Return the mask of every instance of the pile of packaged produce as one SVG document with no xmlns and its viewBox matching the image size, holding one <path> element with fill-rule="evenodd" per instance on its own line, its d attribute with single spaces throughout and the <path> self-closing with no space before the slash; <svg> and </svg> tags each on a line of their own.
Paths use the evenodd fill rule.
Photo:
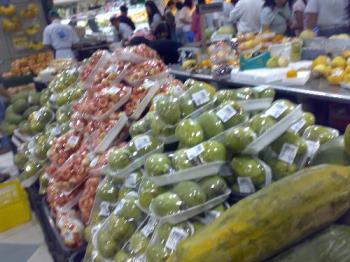
<svg viewBox="0 0 350 262">
<path fill-rule="evenodd" d="M 19 98 L 9 107 L 7 120 L 10 124 L 12 114 L 21 114 L 24 109 L 22 102 L 37 105 L 36 110 L 17 121 L 13 137 L 23 142 L 16 156 L 16 164 L 23 170 L 20 177 L 25 186 L 31 186 L 38 178 L 40 182 L 40 193 L 45 194 L 50 212 L 65 245 L 71 248 L 76 248 L 88 243 L 84 261 L 165 261 L 170 258 L 176 261 L 213 261 L 214 257 L 229 261 L 228 257 L 240 257 L 240 237 L 247 236 L 242 243 L 251 243 L 242 249 L 242 255 L 249 257 L 244 249 L 252 250 L 255 239 L 262 234 L 263 226 L 275 216 L 278 208 L 282 209 L 284 193 L 292 183 L 303 185 L 302 189 L 306 191 L 310 188 L 310 199 L 317 194 L 312 189 L 315 183 L 305 178 L 302 182 L 295 173 L 307 166 L 319 163 L 332 163 L 345 164 L 348 160 L 350 133 L 343 139 L 336 130 L 315 124 L 315 118 L 311 113 L 303 112 L 302 107 L 287 100 L 274 100 L 275 91 L 267 86 L 218 91 L 210 84 L 190 79 L 183 83 L 169 76 L 166 67 L 157 56 L 155 52 L 144 45 L 116 50 L 113 54 L 103 51 L 96 52 L 78 71 L 74 68 L 67 68 L 54 79 L 47 89 L 38 94 L 34 104 L 31 92 L 23 98 Z M 300 237 L 303 231 L 294 230 L 299 232 L 285 239 L 278 251 Z M 339 155 L 322 159 L 322 152 L 330 149 Z M 329 172 L 320 170 L 302 171 L 309 172 L 316 182 L 317 174 L 331 172 L 331 167 Z M 302 190 L 291 188 L 290 196 L 297 198 Z M 275 254 L 269 249 L 260 257 L 268 257 Z M 265 195 L 270 196 L 271 208 L 264 199 Z M 299 221 L 296 213 L 294 226 Z M 237 205 L 229 206 L 244 198 Z M 343 162 L 337 156 L 343 154 Z M 330 183 L 328 190 L 336 186 Z M 258 212 L 264 215 L 259 220 Z M 237 240 L 232 236 L 237 231 Z"/>
</svg>

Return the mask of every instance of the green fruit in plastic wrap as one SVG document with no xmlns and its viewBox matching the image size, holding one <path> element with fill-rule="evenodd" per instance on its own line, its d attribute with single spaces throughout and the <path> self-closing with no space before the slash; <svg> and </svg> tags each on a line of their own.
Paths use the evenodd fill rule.
<svg viewBox="0 0 350 262">
<path fill-rule="evenodd" d="M 236 177 L 250 177 L 253 183 L 256 188 L 262 188 L 265 184 L 266 176 L 266 172 L 263 165 L 257 160 L 251 157 L 235 157 L 231 162 L 231 167 Z"/>
<path fill-rule="evenodd" d="M 154 118 L 154 113 L 148 113 L 145 117 L 138 121 L 134 123 L 130 126 L 129 132 L 132 137 L 143 134 L 150 130 L 152 121 Z"/>
<path fill-rule="evenodd" d="M 40 94 L 40 105 L 43 106 L 47 104 L 49 100 L 51 93 L 49 89 L 45 89 L 41 91 Z"/>
<path fill-rule="evenodd" d="M 205 136 L 205 138 L 209 139 L 223 132 L 225 129 L 224 125 L 217 115 L 214 112 L 210 111 L 211 112 L 206 112 L 199 116 L 197 120 L 203 131 Z"/>
<path fill-rule="evenodd" d="M 25 110 L 23 114 L 23 118 L 26 119 L 28 118 L 30 114 L 34 112 L 39 110 L 40 108 L 41 107 L 34 105 L 36 106 L 32 106 Z"/>
<path fill-rule="evenodd" d="M 166 96 L 161 96 L 156 103 L 156 112 L 163 122 L 167 124 L 172 125 L 176 124 L 181 118 L 181 112 L 178 99 L 176 97 L 169 95 L 164 95 Z"/>
<path fill-rule="evenodd" d="M 20 125 L 18 127 L 19 132 L 22 134 L 31 134 L 31 131 L 30 126 L 28 121 L 22 121 Z"/>
<path fill-rule="evenodd" d="M 192 95 L 200 91 L 204 90 L 208 92 L 210 99 L 216 94 L 216 88 L 212 85 L 205 82 L 195 81 L 195 82 L 192 86 L 188 88 L 188 90 L 187 94 L 191 94 Z"/>
<path fill-rule="evenodd" d="M 148 247 L 146 253 L 147 261 L 155 261 L 159 262 L 166 261 L 170 254 L 169 250 L 164 246 L 161 244 L 156 244 Z"/>
<path fill-rule="evenodd" d="M 111 151 L 109 154 L 108 159 L 108 161 L 109 167 L 113 170 L 118 170 L 122 169 L 126 167 L 131 163 L 130 156 L 130 152 L 125 148 L 122 148 Z"/>
<path fill-rule="evenodd" d="M 120 250 L 116 255 L 114 258 L 114 262 L 126 262 L 130 261 L 131 257 L 132 259 L 131 255 L 122 250 Z"/>
<path fill-rule="evenodd" d="M 186 206 L 188 208 L 189 208 L 205 203 L 207 200 L 206 194 L 203 190 L 197 183 L 190 181 L 183 181 L 185 182 L 181 182 L 175 186 L 174 191 L 180 198 Z"/>
<path fill-rule="evenodd" d="M 88 242 L 92 240 L 92 231 L 91 233 L 92 226 L 90 225 L 86 227 L 85 228 L 83 233 L 84 239 L 87 243 Z"/>
<path fill-rule="evenodd" d="M 153 208 L 153 211 L 159 216 L 165 216 L 174 214 L 180 211 L 181 207 L 183 203 L 177 194 L 169 192 L 167 192 L 157 196 L 152 202 L 151 204 Z"/>
<path fill-rule="evenodd" d="M 286 108 L 284 112 L 283 112 L 279 118 L 279 119 L 284 117 L 290 114 L 296 107 L 296 105 L 290 101 L 285 99 L 279 99 L 281 100 L 277 100 L 271 105 L 274 106 L 276 104 L 282 105 Z"/>
<path fill-rule="evenodd" d="M 238 100 L 238 98 L 235 90 L 229 89 L 231 90 L 221 90 L 217 92 L 216 97 L 217 97 L 216 104 L 218 105 L 226 101 L 231 101 Z"/>
<path fill-rule="evenodd" d="M 175 126 L 170 126 L 166 124 L 158 117 L 154 117 L 151 122 L 151 126 L 152 134 L 156 136 L 162 136 L 167 137 L 175 135 Z"/>
<path fill-rule="evenodd" d="M 56 112 L 56 121 L 59 123 L 64 123 L 69 121 L 73 112 L 70 106 L 61 106 Z"/>
<path fill-rule="evenodd" d="M 193 165 L 191 161 L 189 160 L 185 149 L 180 149 L 173 154 L 172 159 L 172 164 L 175 169 L 176 170 L 180 170 L 187 169 L 193 167 Z"/>
<path fill-rule="evenodd" d="M 27 179 L 33 176 L 39 171 L 42 166 L 42 164 L 37 161 L 30 161 L 26 163 L 23 169 L 23 171 L 20 176 L 24 178 L 25 179 Z"/>
<path fill-rule="evenodd" d="M 175 133 L 176 136 L 181 143 L 189 147 L 192 147 L 204 141 L 204 133 L 201 127 L 198 123 L 191 119 L 186 119 L 182 121 L 181 121 L 176 128 Z"/>
<path fill-rule="evenodd" d="M 224 145 L 222 143 L 215 141 L 205 141 L 207 142 L 203 142 L 204 151 L 200 155 L 203 162 L 206 163 L 214 162 L 219 161 L 226 161 L 226 157 L 227 157 L 226 153 L 226 149 Z"/>
<path fill-rule="evenodd" d="M 19 168 L 23 168 L 27 162 L 28 160 L 28 158 L 24 152 L 20 152 L 16 154 L 14 160 L 15 165 Z"/>
<path fill-rule="evenodd" d="M 269 166 L 270 165 L 273 175 L 273 179 L 276 180 L 278 180 L 290 175 L 295 174 L 293 173 L 297 172 L 297 166 L 294 164 L 289 164 L 283 161 L 279 160 L 273 160 L 268 162 Z"/>
<path fill-rule="evenodd" d="M 210 199 L 223 195 L 228 189 L 228 187 L 224 179 L 218 176 L 211 176 L 213 177 L 208 177 L 201 180 L 199 184 L 206 194 L 208 199 Z"/>
<path fill-rule="evenodd" d="M 1 128 L 0 128 L 3 133 L 7 135 L 12 135 L 15 130 L 17 129 L 17 125 L 11 124 L 4 121 L 1 125 Z"/>
<path fill-rule="evenodd" d="M 108 231 L 107 231 L 111 236 L 113 239 L 117 240 L 119 245 L 122 246 L 132 235 L 135 232 L 136 228 L 134 221 L 113 215 L 111 215 L 106 222 L 108 223 Z"/>
<path fill-rule="evenodd" d="M 70 97 L 70 101 L 74 101 L 78 99 L 84 95 L 85 91 L 86 90 L 82 87 L 76 86 L 78 87 L 76 87 L 71 90 Z"/>
<path fill-rule="evenodd" d="M 303 154 L 304 156 L 307 152 L 307 145 L 304 140 L 299 135 L 294 133 L 290 131 L 286 131 L 284 134 L 277 139 L 271 144 L 271 148 L 273 149 L 275 153 L 279 154 L 281 151 L 285 143 L 293 145 L 297 147 L 298 149 L 297 154 L 302 156 Z"/>
<path fill-rule="evenodd" d="M 223 103 L 217 108 L 217 114 L 221 119 L 226 130 L 237 125 L 241 123 L 245 120 L 245 115 L 242 108 L 237 102 L 233 101 L 227 101 Z"/>
<path fill-rule="evenodd" d="M 229 130 L 225 133 L 224 140 L 225 145 L 232 153 L 237 154 L 242 152 L 249 144 L 253 142 L 256 137 L 256 134 L 248 127 L 236 127 L 230 130 Z"/>
<path fill-rule="evenodd" d="M 98 188 L 97 193 L 97 198 L 102 199 L 100 200 L 105 201 L 114 203 L 117 201 L 119 189 L 113 182 L 112 179 L 107 179 L 109 180 L 105 180 Z"/>
<path fill-rule="evenodd" d="M 108 258 L 113 257 L 113 256 L 121 247 L 122 246 L 118 245 L 117 241 L 113 239 L 110 232 L 109 232 L 102 231 L 98 233 L 97 240 L 97 247 L 100 254 L 104 257 Z"/>
<path fill-rule="evenodd" d="M 41 97 L 40 93 L 34 92 L 32 92 L 28 94 L 28 96 L 27 100 L 30 105 L 39 105 L 40 103 L 40 97 Z"/>
<path fill-rule="evenodd" d="M 152 151 L 157 149 L 161 144 L 161 143 L 158 139 L 153 136 L 144 135 L 141 135 L 134 137 L 129 144 L 129 149 L 132 155 L 132 156 L 136 156 L 139 157 L 144 155 Z"/>
<path fill-rule="evenodd" d="M 258 92 L 258 98 L 274 98 L 276 93 L 274 89 L 270 88 L 268 88 L 260 92 Z"/>
<path fill-rule="evenodd" d="M 118 213 L 118 216 L 125 218 L 125 219 L 133 221 L 134 220 L 141 221 L 144 216 L 142 212 L 139 208 L 136 203 L 137 202 L 137 198 L 131 197 L 128 195 L 127 195 L 118 203 L 122 203 L 122 207 Z"/>
<path fill-rule="evenodd" d="M 323 126 L 315 125 L 311 125 L 313 126 L 309 126 L 305 131 L 303 137 L 307 140 L 317 141 L 321 144 L 324 144 L 336 138 L 337 136 L 337 132 L 333 132 L 333 130 Z"/>
<path fill-rule="evenodd" d="M 69 97 L 70 93 L 67 91 L 65 91 L 63 92 L 57 96 L 56 103 L 57 106 L 62 106 L 68 104 L 70 101 Z"/>
<path fill-rule="evenodd" d="M 70 130 L 70 126 L 69 122 L 64 123 L 60 124 L 61 130 L 61 134 L 64 134 Z"/>
<path fill-rule="evenodd" d="M 196 106 L 192 98 L 189 94 L 185 94 L 179 98 L 179 103 L 181 112 L 181 116 L 184 117 L 188 116 L 196 110 Z"/>
<path fill-rule="evenodd" d="M 22 114 L 28 107 L 28 102 L 24 99 L 19 99 L 13 103 L 12 106 L 13 112 L 18 114 Z"/>
<path fill-rule="evenodd" d="M 16 125 L 20 124 L 23 119 L 21 115 L 19 114 L 18 114 L 11 112 L 6 112 L 5 121 L 10 124 Z"/>
<path fill-rule="evenodd" d="M 236 92 L 237 101 L 238 100 L 246 100 L 253 99 L 255 95 L 253 89 L 248 87 L 243 87 L 245 88 L 240 88 L 235 90 Z"/>
<path fill-rule="evenodd" d="M 276 120 L 271 116 L 259 114 L 259 115 L 254 116 L 249 122 L 249 126 L 256 134 L 260 135 L 272 127 L 276 124 Z"/>
<path fill-rule="evenodd" d="M 148 210 L 150 204 L 152 200 L 162 193 L 166 192 L 166 188 L 162 187 L 158 187 L 152 182 L 148 179 L 144 178 L 140 185 L 139 192 L 139 202 L 141 206 L 142 207 L 147 210 Z"/>
<path fill-rule="evenodd" d="M 149 243 L 149 239 L 141 232 L 137 232 L 133 234 L 133 235 L 130 239 L 130 249 L 131 249 L 133 254 L 141 254 L 145 252 L 147 247 Z"/>
<path fill-rule="evenodd" d="M 165 154 L 157 153 L 159 154 L 154 154 L 149 157 L 148 158 L 145 163 L 145 168 L 149 176 L 158 176 L 162 175 L 167 174 L 169 173 L 172 167 L 171 162 L 168 156 Z"/>
<path fill-rule="evenodd" d="M 129 188 L 128 188 L 123 187 L 119 189 L 118 200 L 119 201 L 123 199 L 128 193 L 133 192 L 133 190 Z"/>
<path fill-rule="evenodd" d="M 15 95 L 11 97 L 11 102 L 12 104 L 16 101 L 20 99 L 22 99 L 26 100 L 30 92 L 31 91 L 21 91 L 15 94 Z"/>
</svg>

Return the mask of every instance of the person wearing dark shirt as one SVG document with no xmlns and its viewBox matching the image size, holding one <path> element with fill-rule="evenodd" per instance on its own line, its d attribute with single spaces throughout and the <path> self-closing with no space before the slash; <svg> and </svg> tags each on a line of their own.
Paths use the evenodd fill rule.
<svg viewBox="0 0 350 262">
<path fill-rule="evenodd" d="M 131 19 L 131 18 L 128 17 L 128 7 L 126 5 L 122 5 L 120 8 L 120 11 L 121 13 L 119 17 L 119 21 L 122 23 L 128 24 L 131 28 L 133 30 L 137 29 L 136 28 L 134 23 Z"/>
</svg>

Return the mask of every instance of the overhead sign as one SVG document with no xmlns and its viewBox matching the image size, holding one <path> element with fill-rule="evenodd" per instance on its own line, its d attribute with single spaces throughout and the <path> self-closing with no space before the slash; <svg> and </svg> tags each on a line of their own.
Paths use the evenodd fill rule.
<svg viewBox="0 0 350 262">
<path fill-rule="evenodd" d="M 223 3 L 213 3 L 209 4 L 203 4 L 199 6 L 199 13 L 201 14 L 205 14 L 218 12 L 222 12 L 223 8 Z"/>
</svg>

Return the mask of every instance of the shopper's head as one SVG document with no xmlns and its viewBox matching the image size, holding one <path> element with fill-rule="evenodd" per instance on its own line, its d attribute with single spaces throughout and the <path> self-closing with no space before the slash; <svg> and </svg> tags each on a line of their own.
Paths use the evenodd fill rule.
<svg viewBox="0 0 350 262">
<path fill-rule="evenodd" d="M 148 15 L 149 20 L 150 19 L 153 19 L 153 17 L 155 14 L 159 14 L 160 16 L 160 12 L 158 8 L 154 2 L 149 0 L 145 2 L 146 11 Z"/>
<path fill-rule="evenodd" d="M 174 8 L 175 4 L 176 3 L 172 0 L 169 0 L 167 4 L 166 5 L 166 9 L 169 9 L 170 10 Z"/>
<path fill-rule="evenodd" d="M 121 6 L 120 5 L 120 9 L 121 15 L 127 16 L 128 10 L 128 8 L 125 4 Z"/>
<path fill-rule="evenodd" d="M 175 4 L 175 6 L 177 10 L 181 10 L 183 6 L 183 3 L 181 1 L 177 1 Z"/>
<path fill-rule="evenodd" d="M 51 22 L 52 21 L 56 19 L 59 19 L 60 17 L 57 11 L 55 10 L 50 10 L 48 14 L 48 16 Z"/>
<path fill-rule="evenodd" d="M 183 5 L 184 7 L 188 7 L 188 8 L 192 9 L 193 5 L 193 4 L 192 0 L 185 0 Z"/>
<path fill-rule="evenodd" d="M 154 34 L 157 40 L 162 39 L 170 39 L 170 31 L 167 23 L 166 22 L 163 22 L 159 23 L 155 30 Z"/>
<path fill-rule="evenodd" d="M 265 2 L 264 6 L 269 7 L 272 9 L 273 9 L 277 7 L 277 8 L 281 8 L 285 6 L 287 4 L 288 0 L 265 0 Z"/>
</svg>

